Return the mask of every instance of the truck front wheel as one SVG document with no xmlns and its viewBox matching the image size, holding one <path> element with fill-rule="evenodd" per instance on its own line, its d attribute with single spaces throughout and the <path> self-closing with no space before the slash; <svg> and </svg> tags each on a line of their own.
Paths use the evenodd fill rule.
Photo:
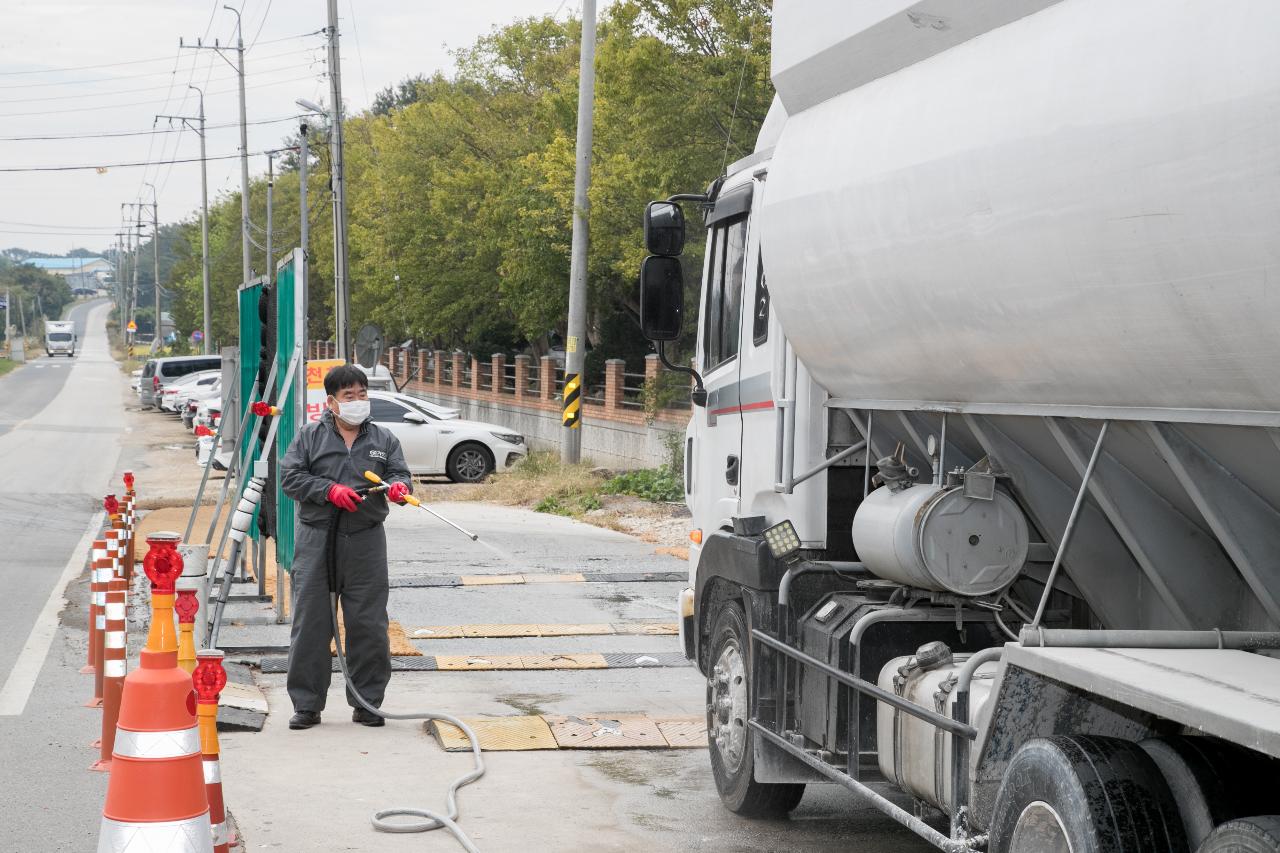
<svg viewBox="0 0 1280 853">
<path fill-rule="evenodd" d="M 1188 848 L 1181 819 L 1168 786 L 1152 759 L 1135 743 L 1112 738 L 1085 736 L 1059 736 L 1030 740 L 1017 751 L 1006 770 L 996 800 L 991 829 L 990 853 L 1186 853 Z"/>
<path fill-rule="evenodd" d="M 707 727 L 713 776 L 722 801 L 729 810 L 745 817 L 782 817 L 796 807 L 803 796 L 805 785 L 788 783 L 759 783 L 753 777 L 754 734 L 747 724 L 750 717 L 750 679 L 751 665 L 745 616 L 741 605 L 735 600 L 722 601 L 714 617 L 711 639 L 711 669 L 707 679 Z"/>
<path fill-rule="evenodd" d="M 1280 849 L 1280 816 L 1262 816 L 1245 818 L 1230 821 L 1221 825 L 1214 830 L 1199 849 L 1197 853 L 1277 853 Z"/>
</svg>

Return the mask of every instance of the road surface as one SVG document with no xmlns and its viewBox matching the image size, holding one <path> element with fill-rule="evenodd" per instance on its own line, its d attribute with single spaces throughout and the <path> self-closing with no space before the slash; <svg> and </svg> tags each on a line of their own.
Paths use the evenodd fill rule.
<svg viewBox="0 0 1280 853">
<path fill-rule="evenodd" d="M 93 690 L 90 679 L 77 673 L 84 660 L 84 556 L 98 524 L 102 495 L 119 488 L 116 468 L 124 425 L 120 370 L 110 355 L 104 326 L 109 304 L 101 299 L 71 309 L 81 344 L 75 358 L 38 356 L 0 381 L 0 652 L 0 750 L 6 769 L 0 776 L 0 820 L 6 849 L 37 851 L 88 850 L 95 846 L 106 777 L 86 770 L 97 756 L 89 747 L 100 725 L 100 712 L 81 707 Z M 62 626 L 64 588 L 74 597 Z"/>
</svg>

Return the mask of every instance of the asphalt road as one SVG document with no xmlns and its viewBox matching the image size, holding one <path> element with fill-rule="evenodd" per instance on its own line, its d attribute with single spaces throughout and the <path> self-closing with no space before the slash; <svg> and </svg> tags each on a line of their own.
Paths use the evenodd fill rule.
<svg viewBox="0 0 1280 853">
<path fill-rule="evenodd" d="M 81 707 L 93 690 L 88 677 L 77 673 L 85 658 L 85 549 L 97 527 L 102 495 L 118 488 L 119 438 L 124 429 L 120 371 L 110 356 L 105 333 L 108 302 L 101 300 L 76 306 L 69 315 L 76 323 L 81 348 L 75 358 L 47 358 L 42 350 L 23 367 L 0 380 L 0 690 L 0 750 L 5 769 L 0 775 L 0 820 L 6 849 L 33 851 L 84 851 L 95 846 L 106 777 L 86 770 L 97 754 L 88 747 L 100 728 L 100 712 Z M 72 598 L 64 607 L 63 589 Z"/>
</svg>

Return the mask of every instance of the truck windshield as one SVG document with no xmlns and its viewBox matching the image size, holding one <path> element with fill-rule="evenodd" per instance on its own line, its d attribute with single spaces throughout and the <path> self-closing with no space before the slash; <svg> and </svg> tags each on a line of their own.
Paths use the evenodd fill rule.
<svg viewBox="0 0 1280 853">
<path fill-rule="evenodd" d="M 49 341 L 54 342 L 68 342 L 72 340 L 72 334 L 61 332 L 54 332 L 47 335 Z"/>
</svg>

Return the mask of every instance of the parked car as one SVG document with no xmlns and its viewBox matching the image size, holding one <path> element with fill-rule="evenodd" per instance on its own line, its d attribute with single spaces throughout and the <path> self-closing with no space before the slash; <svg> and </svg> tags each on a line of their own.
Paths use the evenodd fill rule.
<svg viewBox="0 0 1280 853">
<path fill-rule="evenodd" d="M 194 387 L 189 387 L 185 393 L 179 395 L 182 399 L 178 404 L 177 408 L 184 424 L 188 429 L 194 429 L 195 425 L 194 420 L 200 404 L 209 398 L 221 398 L 221 378 L 220 374 L 216 381 L 209 383 L 199 383 Z"/>
<path fill-rule="evenodd" d="M 505 470 L 527 455 L 528 449 L 523 436 L 508 428 L 493 424 L 463 420 L 456 417 L 443 418 L 432 411 L 441 407 L 404 394 L 382 391 L 370 391 L 371 419 L 396 435 L 400 441 L 411 472 L 416 475 L 446 474 L 452 481 L 468 483 L 480 482 L 496 470 Z"/>
<path fill-rule="evenodd" d="M 221 374 L 220 370 L 211 370 L 192 373 L 178 379 L 163 388 L 160 395 L 160 406 L 161 410 L 179 414 L 182 406 L 190 394 L 198 389 L 207 388 L 220 382 Z"/>
<path fill-rule="evenodd" d="M 139 403 L 144 408 L 159 408 L 161 400 L 160 395 L 162 388 L 184 376 L 201 371 L 221 369 L 221 356 L 179 356 L 149 359 L 144 366 L 139 387 Z"/>
</svg>

